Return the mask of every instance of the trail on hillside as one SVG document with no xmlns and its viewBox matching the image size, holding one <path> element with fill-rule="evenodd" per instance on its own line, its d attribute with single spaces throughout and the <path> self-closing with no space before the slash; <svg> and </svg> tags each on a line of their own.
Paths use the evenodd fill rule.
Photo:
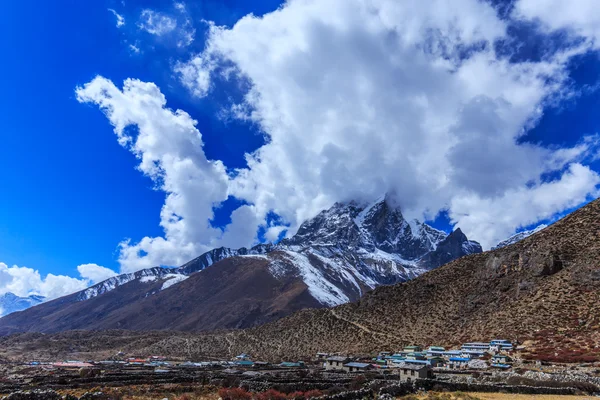
<svg viewBox="0 0 600 400">
<path fill-rule="evenodd" d="M 337 318 L 358 328 L 363 331 L 375 336 L 381 336 L 393 339 L 397 341 L 402 341 L 402 339 L 396 336 L 385 333 L 379 332 L 374 331 L 361 324 L 348 319 L 336 313 L 335 309 L 331 308 L 329 310 L 332 315 Z"/>
</svg>

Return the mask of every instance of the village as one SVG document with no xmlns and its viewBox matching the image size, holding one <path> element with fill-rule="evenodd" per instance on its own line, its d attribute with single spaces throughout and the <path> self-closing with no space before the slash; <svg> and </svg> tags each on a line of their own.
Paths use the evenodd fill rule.
<svg viewBox="0 0 600 400">
<path fill-rule="evenodd" d="M 243 353 L 229 360 L 194 361 L 168 360 L 165 356 L 155 355 L 148 357 L 127 357 L 124 353 L 120 352 L 110 360 L 89 361 L 71 360 L 52 362 L 30 361 L 29 366 L 38 366 L 47 370 L 57 369 L 78 370 L 109 368 L 123 368 L 144 367 L 158 373 L 166 373 L 177 368 L 220 368 L 232 373 L 276 369 L 293 369 L 320 368 L 324 371 L 353 373 L 376 372 L 399 375 L 399 380 L 409 382 L 418 379 L 432 379 L 435 372 L 478 370 L 479 371 L 490 369 L 506 370 L 512 367 L 513 361 L 511 354 L 515 348 L 510 341 L 496 339 L 489 342 L 479 342 L 465 343 L 458 349 L 446 349 L 440 346 L 431 346 L 425 349 L 417 345 L 410 345 L 397 352 L 381 351 L 375 356 L 357 356 L 319 352 L 312 360 L 288 361 L 277 363 L 255 360 L 251 355 Z"/>
<path fill-rule="evenodd" d="M 245 352 L 229 359 L 183 360 L 157 355 L 142 357 L 120 352 L 105 360 L 64 360 L 58 361 L 38 360 L 0 365 L 5 380 L 0 380 L 0 393 L 37 389 L 66 390 L 101 387 L 129 387 L 148 386 L 156 388 L 164 387 L 207 388 L 239 388 L 250 393 L 261 393 L 268 390 L 291 392 L 314 390 L 314 396 L 366 391 L 400 389 L 404 394 L 425 389 L 478 392 L 538 393 L 552 394 L 600 393 L 599 365 L 592 363 L 587 365 L 553 364 L 521 359 L 520 354 L 524 347 L 502 339 L 495 339 L 488 342 L 470 342 L 453 349 L 436 346 L 409 345 L 397 351 L 384 350 L 370 355 L 359 355 L 319 352 L 309 359 L 284 361 L 275 363 L 260 360 Z"/>
</svg>

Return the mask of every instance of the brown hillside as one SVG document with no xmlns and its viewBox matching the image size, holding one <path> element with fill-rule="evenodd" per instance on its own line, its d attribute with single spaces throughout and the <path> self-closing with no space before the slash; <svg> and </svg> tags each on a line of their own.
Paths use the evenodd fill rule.
<svg viewBox="0 0 600 400">
<path fill-rule="evenodd" d="M 321 306 L 308 292 L 307 287 L 298 277 L 293 276 L 277 279 L 269 272 L 267 259 L 239 256 L 225 259 L 200 273 L 193 274 L 186 280 L 161 291 L 163 280 L 144 282 L 135 280 L 120 286 L 109 292 L 85 301 L 77 301 L 75 294 L 0 318 L 0 334 L 9 334 L 21 331 L 46 332 L 80 329 L 92 330 L 109 329 L 148 330 L 158 329 L 199 331 L 220 328 L 245 328 L 277 319 L 303 308 Z"/>
<path fill-rule="evenodd" d="M 395 350 L 408 343 L 451 345 L 466 341 L 504 338 L 528 343 L 529 356 L 552 360 L 555 355 L 575 361 L 597 359 L 600 354 L 600 315 L 598 308 L 600 297 L 600 200 L 596 200 L 551 226 L 516 244 L 494 251 L 464 257 L 406 283 L 379 288 L 365 295 L 360 301 L 329 309 L 303 310 L 283 319 L 252 329 L 192 335 L 182 334 L 140 335 L 146 339 L 140 344 L 128 343 L 128 350 L 144 353 L 159 353 L 190 358 L 230 356 L 243 351 L 273 360 L 307 357 L 318 351 L 365 353 L 386 349 Z M 53 343 L 64 350 L 65 343 L 78 343 L 78 351 L 87 354 L 96 352 L 91 344 L 95 333 L 68 332 L 59 337 L 45 337 L 46 343 Z M 32 351 L 43 351 L 38 338 L 10 337 L 0 341 L 0 348 L 4 354 L 16 353 L 26 345 Z M 110 350 L 110 341 L 105 341 L 100 345 Z"/>
</svg>

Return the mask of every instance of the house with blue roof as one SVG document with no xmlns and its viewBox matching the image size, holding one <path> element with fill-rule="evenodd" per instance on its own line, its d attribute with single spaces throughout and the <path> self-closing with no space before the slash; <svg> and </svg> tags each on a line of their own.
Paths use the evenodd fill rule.
<svg viewBox="0 0 600 400">
<path fill-rule="evenodd" d="M 343 369 L 348 372 L 360 372 L 369 370 L 373 368 L 372 364 L 367 363 L 357 362 L 350 362 L 345 364 Z"/>
<path fill-rule="evenodd" d="M 470 343 L 466 343 L 461 346 L 461 350 L 465 350 L 470 351 L 468 350 L 475 351 L 488 351 L 490 348 L 490 343 L 488 342 L 474 342 Z"/>
<path fill-rule="evenodd" d="M 445 351 L 445 348 L 440 346 L 430 346 L 426 351 L 427 356 L 439 356 L 441 357 Z"/>
<path fill-rule="evenodd" d="M 446 360 L 442 357 L 428 357 L 427 360 L 432 367 L 438 367 L 443 366 L 446 362 Z"/>
<path fill-rule="evenodd" d="M 303 361 L 293 362 L 289 362 L 285 361 L 279 364 L 279 366 L 283 368 L 303 368 L 305 365 Z"/>
<path fill-rule="evenodd" d="M 406 360 L 425 360 L 426 358 L 424 353 L 418 352 L 411 352 L 406 355 Z"/>
<path fill-rule="evenodd" d="M 446 358 L 455 357 L 460 357 L 462 353 L 462 351 L 460 350 L 448 350 L 444 352 L 442 356 Z"/>
<path fill-rule="evenodd" d="M 508 364 L 512 363 L 512 358 L 507 355 L 499 354 L 497 354 L 492 357 L 491 362 L 493 364 Z"/>
<path fill-rule="evenodd" d="M 467 367 L 470 360 L 469 358 L 459 357 L 451 357 L 449 358 L 448 367 L 449 367 L 453 369 L 462 369 Z"/>
<path fill-rule="evenodd" d="M 464 358 L 475 359 L 483 357 L 486 353 L 486 352 L 479 350 L 462 350 L 461 353 L 460 357 Z"/>
<path fill-rule="evenodd" d="M 497 351 L 512 351 L 513 349 L 513 345 L 509 340 L 499 339 L 495 339 L 490 342 L 490 348 Z"/>
</svg>

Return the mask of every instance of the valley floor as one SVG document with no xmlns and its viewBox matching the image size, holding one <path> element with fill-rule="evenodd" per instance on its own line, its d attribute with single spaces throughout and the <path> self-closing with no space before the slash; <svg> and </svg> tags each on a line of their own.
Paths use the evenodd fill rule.
<svg viewBox="0 0 600 400">
<path fill-rule="evenodd" d="M 596 397 L 590 396 L 581 396 L 559 395 L 532 395 L 518 394 L 496 393 L 469 393 L 469 394 L 482 400 L 539 400 L 583 400 L 590 399 L 588 400 L 596 399 Z"/>
<path fill-rule="evenodd" d="M 590 400 L 597 399 L 597 397 L 591 396 L 563 395 L 541 395 L 521 394 L 499 393 L 479 393 L 475 392 L 465 393 L 460 392 L 450 393 L 444 393 L 430 392 L 426 394 L 412 395 L 403 396 L 396 399 L 401 400 Z"/>
</svg>

